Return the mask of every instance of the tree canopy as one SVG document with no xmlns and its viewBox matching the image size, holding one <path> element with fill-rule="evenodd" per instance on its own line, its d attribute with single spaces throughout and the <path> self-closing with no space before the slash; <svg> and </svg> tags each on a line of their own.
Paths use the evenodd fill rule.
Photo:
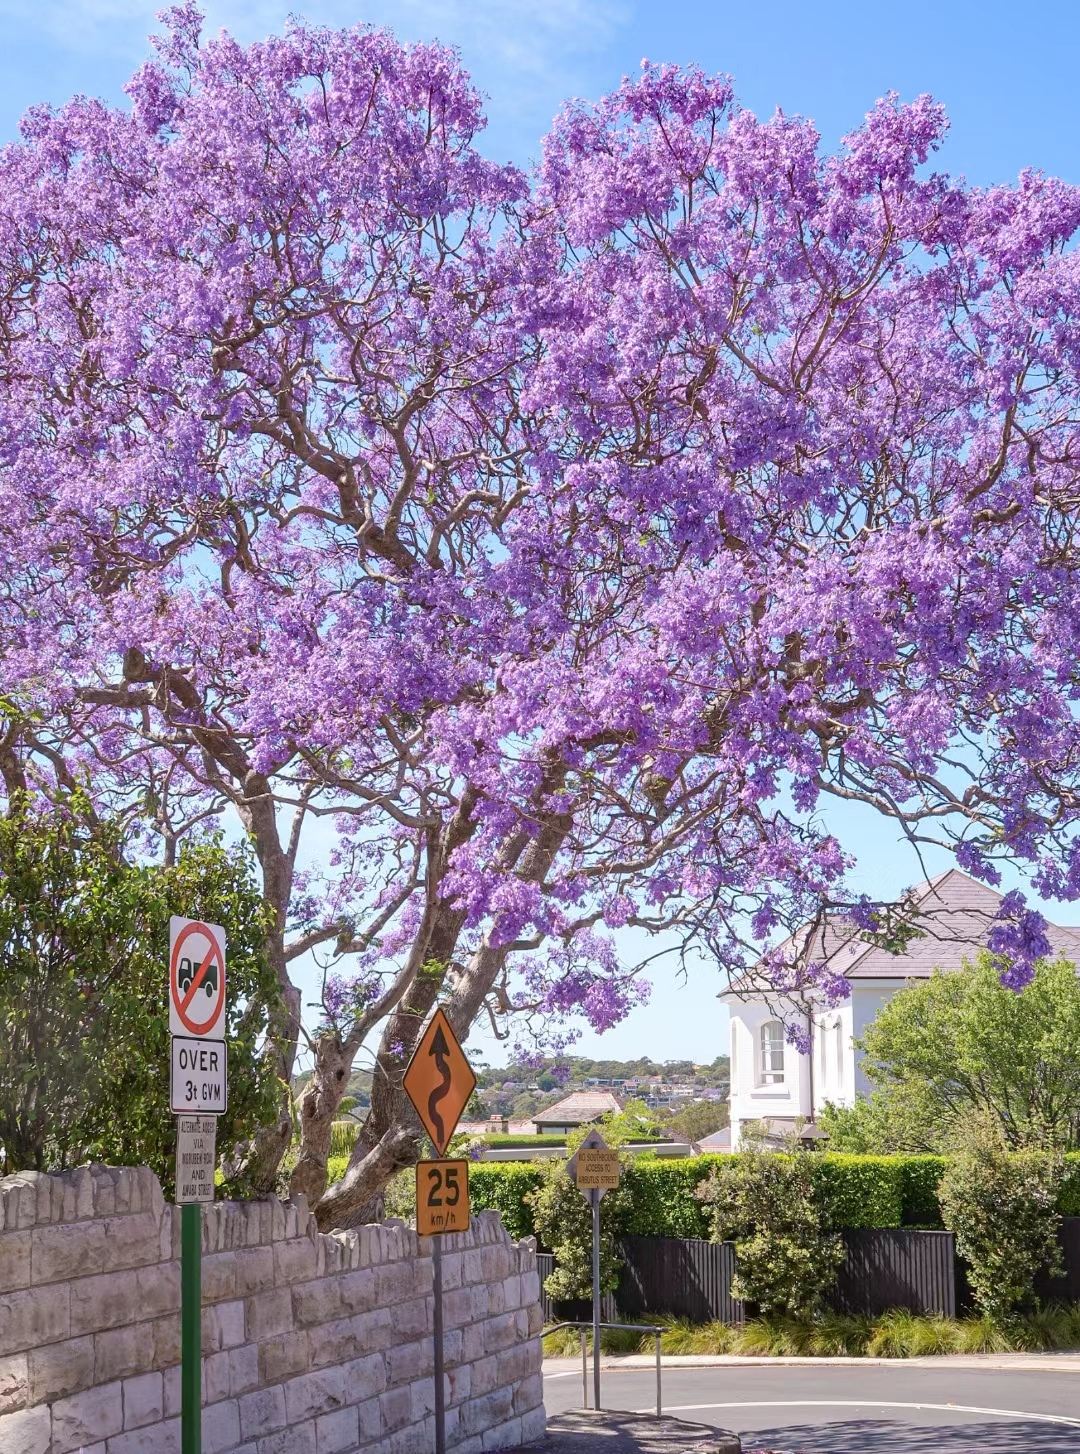
<svg viewBox="0 0 1080 1454">
<path fill-rule="evenodd" d="M 652 64 L 596 105 L 573 103 L 557 118 L 532 176 L 483 156 L 481 102 L 454 53 L 371 30 L 303 26 L 252 45 L 201 37 L 198 10 L 178 5 L 120 109 L 86 99 L 32 110 L 0 161 L 0 686 L 20 709 L 0 752 L 5 784 L 49 793 L 73 775 L 174 849 L 195 823 L 232 811 L 253 839 L 271 917 L 267 946 L 284 1002 L 279 1076 L 291 1079 L 302 1013 L 289 965 L 319 947 L 327 966 L 294 1188 L 320 1196 L 331 1124 L 359 1047 L 382 1021 L 370 1112 L 347 1173 L 318 1208 L 323 1225 L 350 1220 L 416 1150 L 418 1128 L 400 1089 L 401 1068 L 437 998 L 462 1036 L 478 1016 L 533 1015 L 609 1027 L 646 993 L 619 949 L 625 927 L 701 943 L 729 970 L 754 963 L 757 941 L 847 901 L 867 929 L 876 910 L 845 887 L 845 857 L 821 810 L 831 797 L 863 801 L 988 877 L 998 856 L 1034 865 L 1043 893 L 1075 897 L 1078 736 L 1077 345 L 1079 191 L 1036 174 L 983 191 L 929 168 L 947 122 L 931 99 L 883 99 L 832 155 L 808 121 L 741 110 L 727 78 Z M 1025 979 L 1045 943 L 1040 920 L 1010 895 L 993 944 Z M 253 1170 L 269 1185 L 292 1130 L 286 1110 L 259 1142 Z M 844 989 L 805 957 L 768 967 L 775 982 Z M 301 870 L 301 843 L 317 821 L 337 836 L 319 871 Z"/>
<path fill-rule="evenodd" d="M 1080 986 L 1076 966 L 1063 960 L 1040 962 L 1030 985 L 1019 996 L 1000 983 L 1000 965 L 986 953 L 960 971 L 934 974 L 929 980 L 903 988 L 882 1008 L 862 1038 L 863 1068 L 875 1086 L 875 1095 L 850 1110 L 831 1111 L 822 1119 L 836 1149 L 858 1151 L 951 1151 L 962 1124 L 979 1115 L 987 1119 L 1008 1148 L 1080 1149 Z"/>
<path fill-rule="evenodd" d="M 265 910 L 247 852 L 208 841 L 186 841 L 175 865 L 154 868 L 130 864 L 124 835 L 117 825 L 98 819 L 78 795 L 63 811 L 39 812 L 23 799 L 0 825 L 0 1175 L 21 1169 L 54 1170 L 91 1160 L 152 1167 L 167 1188 L 172 1185 L 176 1122 L 169 1109 L 167 962 L 170 914 L 205 917 L 226 927 L 228 950 L 226 1014 L 229 1040 L 229 1110 L 220 1120 L 220 1153 L 254 1135 L 273 1111 L 277 1088 L 263 1042 L 278 990 L 265 953 Z"/>
</svg>

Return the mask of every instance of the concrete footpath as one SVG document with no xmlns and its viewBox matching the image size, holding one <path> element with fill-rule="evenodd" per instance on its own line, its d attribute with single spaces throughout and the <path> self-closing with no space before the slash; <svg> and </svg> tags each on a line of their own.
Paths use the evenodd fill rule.
<svg viewBox="0 0 1080 1454">
<path fill-rule="evenodd" d="M 598 1412 L 581 1410 L 561 1414 L 548 1419 L 547 1439 L 518 1450 L 516 1454 L 740 1454 L 742 1446 L 738 1436 L 715 1428 L 673 1418 L 605 1410 Z"/>
</svg>

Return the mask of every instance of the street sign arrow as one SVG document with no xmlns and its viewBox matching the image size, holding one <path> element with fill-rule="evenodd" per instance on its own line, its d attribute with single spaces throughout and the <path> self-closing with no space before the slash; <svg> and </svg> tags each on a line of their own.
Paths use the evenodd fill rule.
<svg viewBox="0 0 1080 1454">
<path fill-rule="evenodd" d="M 403 1078 L 403 1086 L 439 1154 L 443 1156 L 463 1111 L 476 1085 L 476 1079 L 445 1014 L 440 1007 L 435 1013 L 419 1042 Z"/>
</svg>

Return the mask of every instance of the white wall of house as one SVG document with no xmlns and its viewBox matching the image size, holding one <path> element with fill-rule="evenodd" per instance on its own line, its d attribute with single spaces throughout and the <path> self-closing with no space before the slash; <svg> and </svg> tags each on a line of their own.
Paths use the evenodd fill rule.
<svg viewBox="0 0 1080 1454">
<path fill-rule="evenodd" d="M 729 1054 L 731 1058 L 730 1112 L 733 1150 L 738 1148 L 742 1123 L 748 1120 L 809 1118 L 812 1078 L 814 1114 L 819 1115 L 826 1105 L 849 1106 L 873 1090 L 862 1068 L 862 1055 L 854 1046 L 886 1003 L 909 981 L 880 981 L 852 982 L 850 998 L 836 1007 L 814 1012 L 813 1059 L 784 1043 L 782 1080 L 764 1066 L 762 1028 L 778 1020 L 777 1007 L 757 999 L 729 998 Z M 790 1021 L 803 1014 L 792 1004 L 781 1008 Z"/>
<path fill-rule="evenodd" d="M 730 1110 L 733 1147 L 737 1148 L 742 1124 L 747 1120 L 778 1119 L 784 1120 L 808 1116 L 809 1111 L 810 1079 L 808 1058 L 784 1040 L 782 1024 L 773 1007 L 763 1001 L 734 999 L 729 1000 L 731 1077 Z M 792 1020 L 798 1012 L 794 1006 L 785 1007 L 787 1017 Z"/>
<path fill-rule="evenodd" d="M 856 1072 L 856 1053 L 853 1046 L 854 993 L 848 1000 L 835 1007 L 816 1013 L 813 1046 L 813 1077 L 815 1114 L 819 1114 L 825 1105 L 849 1106 L 853 1103 L 857 1087 Z"/>
<path fill-rule="evenodd" d="M 894 982 L 868 981 L 854 986 L 851 999 L 853 1014 L 853 1036 L 860 1039 L 883 1007 L 899 990 L 911 981 Z M 862 1068 L 862 1056 L 860 1051 L 855 1057 L 855 1091 L 860 1096 L 869 1096 L 873 1089 Z"/>
</svg>

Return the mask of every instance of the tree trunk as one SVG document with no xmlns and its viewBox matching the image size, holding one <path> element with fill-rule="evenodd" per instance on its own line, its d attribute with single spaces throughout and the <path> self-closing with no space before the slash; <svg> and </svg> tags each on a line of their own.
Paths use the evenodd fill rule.
<svg viewBox="0 0 1080 1454">
<path fill-rule="evenodd" d="M 424 971 L 418 975 L 398 1010 L 392 1015 L 381 1040 L 373 1081 L 371 1109 L 352 1153 L 345 1177 L 328 1190 L 314 1211 L 321 1230 L 359 1225 L 394 1172 L 416 1163 L 422 1134 L 417 1116 L 401 1086 L 402 1077 L 439 992 L 465 918 L 442 899 L 436 905 L 424 960 Z M 444 1008 L 456 1035 L 463 1043 L 505 964 L 509 948 L 485 941 L 474 954 Z M 573 823 L 569 814 L 546 814 L 540 834 L 530 842 L 526 839 L 509 851 L 519 862 L 519 875 L 524 881 L 542 882 Z M 554 762 L 545 777 L 543 796 L 557 790 L 565 776 L 565 765 Z M 441 966 L 441 973 L 431 972 L 435 965 Z"/>
<path fill-rule="evenodd" d="M 259 1129 L 252 1143 L 239 1158 L 239 1169 L 250 1179 L 256 1191 L 267 1195 L 276 1191 L 280 1164 L 291 1144 L 293 1135 L 292 1084 L 301 1023 L 301 995 L 289 978 L 285 950 L 285 929 L 293 876 L 293 863 L 281 846 L 275 808 L 268 780 L 262 775 L 248 770 L 243 777 L 244 795 L 239 814 L 251 834 L 262 872 L 264 897 L 274 916 L 267 935 L 268 954 L 282 998 L 282 1010 L 271 1021 L 267 1051 L 282 1087 L 276 1119 Z"/>
<path fill-rule="evenodd" d="M 291 1144 L 294 1132 L 291 1082 L 300 1022 L 300 992 L 290 984 L 283 992 L 284 1010 L 271 1025 L 269 1043 L 265 1052 L 281 1085 L 277 1114 L 274 1120 L 260 1127 L 252 1141 L 238 1150 L 233 1166 L 235 1173 L 247 1177 L 258 1194 L 269 1195 L 276 1191 L 280 1165 Z"/>
<path fill-rule="evenodd" d="M 371 1107 L 352 1152 L 345 1177 L 327 1190 L 315 1211 L 321 1229 L 360 1225 L 394 1172 L 416 1163 L 422 1134 L 417 1116 L 400 1084 L 428 1015 L 437 998 L 465 916 L 441 902 L 434 913 L 431 931 L 420 935 L 426 942 L 423 971 L 416 976 L 399 1006 L 390 1015 L 382 1035 L 373 1075 Z"/>
<path fill-rule="evenodd" d="M 354 1055 L 353 1050 L 343 1047 L 337 1034 L 325 1033 L 318 1042 L 313 1073 L 300 1101 L 301 1144 L 300 1155 L 289 1182 L 290 1196 L 304 1195 L 313 1208 L 326 1191 L 332 1125 L 348 1086 Z"/>
</svg>

